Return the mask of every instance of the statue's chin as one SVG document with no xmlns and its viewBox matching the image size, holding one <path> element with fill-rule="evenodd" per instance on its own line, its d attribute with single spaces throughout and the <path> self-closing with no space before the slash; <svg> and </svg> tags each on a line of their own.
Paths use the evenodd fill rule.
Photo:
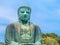
<svg viewBox="0 0 60 45">
<path fill-rule="evenodd" d="M 24 19 L 20 21 L 27 22 L 28 20 L 28 19 Z"/>
<path fill-rule="evenodd" d="M 26 18 L 24 18 L 22 17 L 18 19 L 21 21 L 27 21 L 31 19 L 29 18 L 24 17 Z"/>
</svg>

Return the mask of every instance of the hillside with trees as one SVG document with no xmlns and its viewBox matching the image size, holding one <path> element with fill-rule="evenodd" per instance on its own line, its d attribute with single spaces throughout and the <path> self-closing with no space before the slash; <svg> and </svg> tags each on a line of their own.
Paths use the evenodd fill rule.
<svg viewBox="0 0 60 45">
<path fill-rule="evenodd" d="M 54 33 L 49 33 L 51 34 L 45 33 L 47 34 L 42 34 L 42 41 L 43 45 L 59 45 L 60 43 L 60 36 L 59 36 Z"/>
<path fill-rule="evenodd" d="M 59 36 L 54 33 L 45 33 L 47 34 L 42 34 L 42 45 L 60 45 L 60 36 Z M 4 43 L 0 42 L 0 45 L 4 45 Z"/>
</svg>

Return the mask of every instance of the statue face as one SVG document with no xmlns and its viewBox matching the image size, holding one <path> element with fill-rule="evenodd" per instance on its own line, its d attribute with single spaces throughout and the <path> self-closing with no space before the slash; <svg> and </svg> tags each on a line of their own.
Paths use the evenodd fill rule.
<svg viewBox="0 0 60 45">
<path fill-rule="evenodd" d="M 18 16 L 20 21 L 21 20 L 26 21 L 30 19 L 30 15 L 31 11 L 29 8 L 22 7 L 24 8 L 20 8 L 19 11 Z"/>
</svg>

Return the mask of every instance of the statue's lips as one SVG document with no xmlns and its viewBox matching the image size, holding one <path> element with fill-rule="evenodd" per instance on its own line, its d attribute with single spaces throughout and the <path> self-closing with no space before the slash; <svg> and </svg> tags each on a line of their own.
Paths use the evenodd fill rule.
<svg viewBox="0 0 60 45">
<path fill-rule="evenodd" d="M 24 19 L 25 19 L 29 18 L 26 16 L 21 17 Z"/>
</svg>

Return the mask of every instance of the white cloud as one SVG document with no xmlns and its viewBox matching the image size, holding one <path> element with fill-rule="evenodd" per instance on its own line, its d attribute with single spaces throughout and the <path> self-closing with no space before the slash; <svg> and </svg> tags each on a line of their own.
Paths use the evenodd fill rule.
<svg viewBox="0 0 60 45">
<path fill-rule="evenodd" d="M 0 18 L 11 20 L 9 21 L 16 21 L 17 19 L 16 11 L 14 9 L 5 7 L 0 7 Z M 1 20 L 2 20 L 3 19 L 1 19 Z"/>
</svg>

